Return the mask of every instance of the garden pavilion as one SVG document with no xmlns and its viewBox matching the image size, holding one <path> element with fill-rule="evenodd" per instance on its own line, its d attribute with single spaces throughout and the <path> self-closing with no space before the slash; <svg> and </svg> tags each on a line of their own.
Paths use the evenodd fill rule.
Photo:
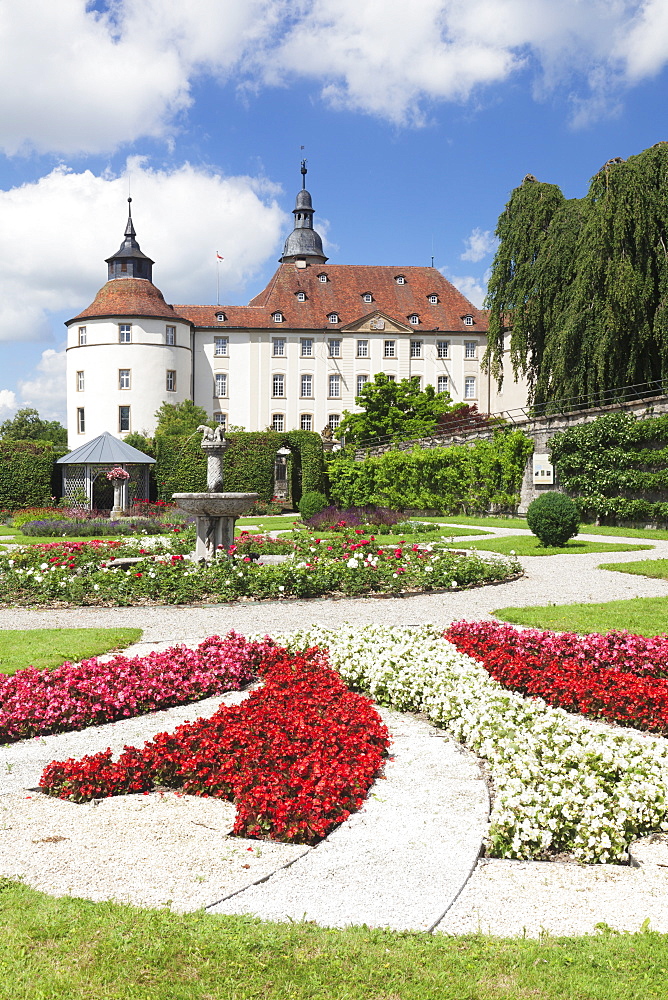
<svg viewBox="0 0 668 1000">
<path fill-rule="evenodd" d="M 121 486 L 121 507 L 126 510 L 135 501 L 149 499 L 149 466 L 156 463 L 154 459 L 105 431 L 97 437 L 83 444 L 56 461 L 63 469 L 62 488 L 63 497 L 79 501 L 90 509 L 112 509 L 114 497 L 113 484 L 105 474 L 112 468 L 121 466 L 130 476 Z"/>
</svg>

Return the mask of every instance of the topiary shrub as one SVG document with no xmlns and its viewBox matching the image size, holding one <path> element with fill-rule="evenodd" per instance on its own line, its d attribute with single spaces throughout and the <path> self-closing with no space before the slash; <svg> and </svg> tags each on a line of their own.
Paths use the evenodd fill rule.
<svg viewBox="0 0 668 1000">
<path fill-rule="evenodd" d="M 328 505 L 327 498 L 321 493 L 317 491 L 307 491 L 302 494 L 298 507 L 301 517 L 305 521 L 321 511 Z"/>
<path fill-rule="evenodd" d="M 542 545 L 546 547 L 561 547 L 578 532 L 580 523 L 580 514 L 578 508 L 572 499 L 563 493 L 552 491 L 543 494 L 532 501 L 527 510 L 527 524 L 532 533 L 537 536 Z"/>
</svg>

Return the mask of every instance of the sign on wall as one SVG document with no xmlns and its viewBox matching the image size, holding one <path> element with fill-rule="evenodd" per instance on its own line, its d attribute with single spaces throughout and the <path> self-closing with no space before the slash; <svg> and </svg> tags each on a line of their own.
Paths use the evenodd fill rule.
<svg viewBox="0 0 668 1000">
<path fill-rule="evenodd" d="M 533 480 L 535 485 L 554 485 L 554 469 L 549 459 L 549 454 L 538 454 L 534 453 L 533 458 Z"/>
</svg>

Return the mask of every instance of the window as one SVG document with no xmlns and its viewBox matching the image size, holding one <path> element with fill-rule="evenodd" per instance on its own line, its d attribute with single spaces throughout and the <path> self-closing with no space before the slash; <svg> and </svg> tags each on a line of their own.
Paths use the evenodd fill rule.
<svg viewBox="0 0 668 1000">
<path fill-rule="evenodd" d="M 328 341 L 329 351 L 329 356 L 337 358 L 341 356 L 341 339 L 331 339 Z"/>
<path fill-rule="evenodd" d="M 371 293 L 363 293 L 362 298 L 363 302 L 367 303 L 371 303 L 373 301 L 373 297 Z"/>
<path fill-rule="evenodd" d="M 357 357 L 364 358 L 369 356 L 369 340 L 358 340 L 357 343 Z"/>
<path fill-rule="evenodd" d="M 437 358 L 449 358 L 450 354 L 450 342 L 446 340 L 438 340 L 437 343 Z"/>
<path fill-rule="evenodd" d="M 416 340 L 411 340 L 410 345 L 410 358 L 422 358 L 422 341 Z"/>
<path fill-rule="evenodd" d="M 306 296 L 305 292 L 300 290 L 296 293 L 296 297 L 299 302 L 303 302 L 306 301 Z"/>
<path fill-rule="evenodd" d="M 174 345 L 176 340 L 176 327 L 171 325 L 167 325 L 166 328 L 165 339 L 167 345 Z"/>
<path fill-rule="evenodd" d="M 78 328 L 78 344 L 81 346 L 86 345 L 87 341 L 87 331 L 85 326 L 83 326 Z"/>
<path fill-rule="evenodd" d="M 407 282 L 406 281 L 405 277 L 402 275 L 397 275 L 395 278 L 396 283 L 399 285 L 403 285 Z"/>
<path fill-rule="evenodd" d="M 312 431 L 313 423 L 313 418 L 311 414 L 301 414 L 300 419 L 300 429 L 303 431 Z"/>
<path fill-rule="evenodd" d="M 84 371 L 77 371 L 76 376 L 76 385 L 77 391 L 84 391 Z"/>
<path fill-rule="evenodd" d="M 284 423 L 285 421 L 284 414 L 276 413 L 272 415 L 272 430 L 278 432 L 284 432 Z"/>
<path fill-rule="evenodd" d="M 333 324 L 335 324 L 339 323 L 339 317 L 338 313 L 334 312 L 333 312 L 329 314 L 328 315 L 328 321 Z"/>
<path fill-rule="evenodd" d="M 118 411 L 118 416 L 119 424 L 118 426 L 119 432 L 130 432 L 130 406 L 124 405 L 126 406 L 119 406 Z"/>
<path fill-rule="evenodd" d="M 216 373 L 215 378 L 215 396 L 220 397 L 226 397 L 228 394 L 228 379 L 226 373 Z"/>
<path fill-rule="evenodd" d="M 313 394 L 312 388 L 313 380 L 313 376 L 309 374 L 303 374 L 301 377 L 301 384 L 300 395 L 303 397 L 311 397 Z"/>
<path fill-rule="evenodd" d="M 396 380 L 396 375 L 392 374 L 386 374 L 386 379 L 387 377 L 388 381 L 395 382 Z"/>
<path fill-rule="evenodd" d="M 130 369 L 120 369 L 118 372 L 118 387 L 123 390 L 131 388 L 130 373 Z"/>
<path fill-rule="evenodd" d="M 285 355 L 285 346 L 286 342 L 285 338 L 274 338 L 272 341 L 272 352 L 274 357 L 281 357 Z"/>
<path fill-rule="evenodd" d="M 285 376 L 282 374 L 274 374 L 272 380 L 272 397 L 283 397 L 285 394 Z"/>
<path fill-rule="evenodd" d="M 439 375 L 437 378 L 437 393 L 444 393 L 449 391 L 449 377 L 446 375 Z"/>
<path fill-rule="evenodd" d="M 464 324 L 469 326 L 473 325 L 474 321 L 473 316 L 469 314 L 465 316 L 464 317 Z"/>
<path fill-rule="evenodd" d="M 176 391 L 176 370 L 166 370 L 166 391 Z"/>
<path fill-rule="evenodd" d="M 356 395 L 360 395 L 369 378 L 368 375 L 358 375 L 356 381 Z"/>
<path fill-rule="evenodd" d="M 328 394 L 330 398 L 336 398 L 341 396 L 341 382 L 340 375 L 335 374 L 333 375 L 329 375 L 328 380 Z"/>
<path fill-rule="evenodd" d="M 309 338 L 310 339 L 301 339 L 300 343 L 301 345 L 301 357 L 311 357 L 313 354 L 313 340 Z"/>
<path fill-rule="evenodd" d="M 215 423 L 225 430 L 227 426 L 227 414 L 219 411 L 218 412 L 214 412 L 213 417 Z"/>
<path fill-rule="evenodd" d="M 471 399 L 476 397 L 476 381 L 475 377 L 465 377 L 465 386 L 464 399 Z"/>
<path fill-rule="evenodd" d="M 280 312 L 275 312 L 272 314 L 272 318 L 274 322 L 279 323 L 283 322 L 283 314 Z"/>
<path fill-rule="evenodd" d="M 419 323 L 419 316 L 416 314 L 412 314 L 409 316 L 409 320 L 410 324 L 414 325 L 418 325 Z"/>
<path fill-rule="evenodd" d="M 219 322 L 224 322 L 226 319 L 226 315 L 222 312 L 218 312 L 216 315 L 216 320 Z"/>
<path fill-rule="evenodd" d="M 119 343 L 131 343 L 131 324 L 119 324 Z"/>
<path fill-rule="evenodd" d="M 85 413 L 84 408 L 77 408 L 77 433 L 81 434 L 85 433 Z"/>
<path fill-rule="evenodd" d="M 385 340 L 384 343 L 384 358 L 394 358 L 396 355 L 396 341 L 392 340 Z"/>
<path fill-rule="evenodd" d="M 340 424 L 341 419 L 339 414 L 330 414 L 328 418 L 328 423 L 330 430 L 335 431 L 337 430 Z"/>
<path fill-rule="evenodd" d="M 437 304 L 439 300 L 438 299 L 438 295 L 433 293 L 428 295 L 428 301 L 432 304 Z"/>
<path fill-rule="evenodd" d="M 318 280 L 323 283 L 328 281 L 328 278 L 326 273 L 320 273 L 318 276 Z"/>
<path fill-rule="evenodd" d="M 214 337 L 214 356 L 227 356 L 228 354 L 229 338 L 225 337 Z"/>
<path fill-rule="evenodd" d="M 472 359 L 476 358 L 476 342 L 468 341 L 465 344 L 465 351 L 464 355 L 466 359 Z"/>
</svg>

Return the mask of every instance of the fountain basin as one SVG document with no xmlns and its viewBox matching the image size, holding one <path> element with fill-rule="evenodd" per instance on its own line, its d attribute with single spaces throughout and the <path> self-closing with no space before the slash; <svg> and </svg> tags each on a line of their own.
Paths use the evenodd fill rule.
<svg viewBox="0 0 668 1000">
<path fill-rule="evenodd" d="M 191 515 L 208 517 L 229 515 L 237 519 L 260 495 L 256 493 L 176 493 L 171 496 L 180 509 Z"/>
</svg>

